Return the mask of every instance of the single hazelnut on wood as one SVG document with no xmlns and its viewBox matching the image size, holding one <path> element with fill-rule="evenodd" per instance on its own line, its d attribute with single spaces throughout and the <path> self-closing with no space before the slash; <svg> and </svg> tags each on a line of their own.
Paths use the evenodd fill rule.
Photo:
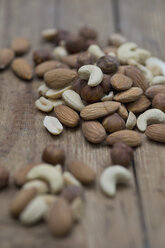
<svg viewBox="0 0 165 248">
<path fill-rule="evenodd" d="M 94 59 L 89 52 L 82 52 L 84 53 L 80 53 L 77 58 L 77 69 L 78 69 L 84 65 L 93 64 L 94 64 Z"/>
<path fill-rule="evenodd" d="M 117 131 L 122 130 L 126 128 L 125 122 L 119 114 L 115 113 L 111 115 L 110 115 L 104 119 L 102 124 L 103 124 L 104 127 L 107 132 L 112 133 Z"/>
<path fill-rule="evenodd" d="M 126 144 L 124 143 L 116 143 L 111 150 L 111 156 L 112 162 L 113 164 L 122 165 L 126 167 L 129 166 L 129 165 L 133 159 L 133 149 Z"/>
<path fill-rule="evenodd" d="M 81 36 L 77 35 L 69 35 L 66 40 L 65 42 L 66 48 L 69 53 L 77 53 L 82 51 L 84 47 L 84 40 Z"/>
<path fill-rule="evenodd" d="M 156 94 L 153 99 L 152 102 L 152 107 L 155 108 L 162 110 L 164 113 L 165 111 L 165 94 L 163 93 L 158 93 L 160 94 Z"/>
<path fill-rule="evenodd" d="M 112 56 L 106 55 L 98 59 L 97 64 L 98 68 L 99 66 L 103 72 L 103 73 L 108 74 L 115 73 L 118 69 L 120 63 L 119 63 L 118 59 Z"/>
<path fill-rule="evenodd" d="M 103 79 L 100 85 L 101 85 L 103 90 L 104 94 L 108 94 L 110 92 L 111 86 L 111 79 L 110 75 L 108 75 L 104 74 Z"/>
<path fill-rule="evenodd" d="M 60 147 L 53 144 L 51 144 L 47 146 L 44 150 L 42 156 L 42 160 L 47 163 L 55 165 L 58 164 L 62 164 L 60 165 L 64 164 L 65 158 L 65 154 L 64 150 Z"/>
<path fill-rule="evenodd" d="M 80 95 L 81 93 L 81 91 L 86 84 L 87 86 L 87 81 L 85 80 L 79 79 L 81 78 L 76 78 L 73 83 L 72 85 L 72 89 L 77 93 Z"/>
<path fill-rule="evenodd" d="M 103 94 L 103 90 L 101 86 L 100 85 L 93 87 L 91 87 L 87 84 L 82 88 L 81 93 L 81 98 L 87 102 L 88 103 L 93 103 L 99 101 L 100 101 L 101 97 L 102 99 Z"/>
<path fill-rule="evenodd" d="M 47 61 L 51 59 L 51 55 L 50 55 L 49 51 L 48 51 L 45 49 L 37 49 L 39 50 L 35 50 L 33 53 L 33 60 L 36 65 L 37 65 L 43 62 Z"/>
<path fill-rule="evenodd" d="M 97 35 L 98 35 L 96 30 L 94 28 L 87 26 L 82 27 L 79 31 L 79 34 L 85 39 L 89 39 L 93 40 L 97 39 Z"/>
<path fill-rule="evenodd" d="M 0 169 L 0 189 L 1 189 L 7 186 L 8 184 L 9 178 L 9 174 L 8 170 L 1 166 Z"/>
</svg>

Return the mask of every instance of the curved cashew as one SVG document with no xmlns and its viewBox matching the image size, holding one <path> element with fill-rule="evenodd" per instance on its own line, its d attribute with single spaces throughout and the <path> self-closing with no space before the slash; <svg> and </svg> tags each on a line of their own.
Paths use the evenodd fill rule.
<svg viewBox="0 0 165 248">
<path fill-rule="evenodd" d="M 42 84 L 38 89 L 37 91 L 40 97 L 41 96 L 45 96 L 46 94 L 46 92 L 50 89 L 45 85 L 47 84 Z"/>
<path fill-rule="evenodd" d="M 110 197 L 111 197 L 115 196 L 116 192 L 116 185 L 119 183 L 123 183 L 127 184 L 131 180 L 132 176 L 130 172 L 125 168 L 119 165 L 114 165 L 116 166 L 109 167 L 104 170 L 100 178 L 100 184 L 101 188 L 105 194 L 106 194 Z"/>
<path fill-rule="evenodd" d="M 76 110 L 76 111 L 80 111 L 85 107 L 81 99 L 79 94 L 72 90 L 67 90 L 62 94 L 62 98 L 66 104 L 67 105 L 72 108 Z"/>
<path fill-rule="evenodd" d="M 50 133 L 54 135 L 58 135 L 63 131 L 63 127 L 62 125 L 56 117 L 49 116 L 45 116 L 43 123 L 43 124 L 45 127 Z"/>
<path fill-rule="evenodd" d="M 151 85 L 165 84 L 165 76 L 155 76 L 152 80 Z"/>
<path fill-rule="evenodd" d="M 47 193 L 49 190 L 48 186 L 44 181 L 38 180 L 32 180 L 34 181 L 30 181 L 26 183 L 23 185 L 23 189 L 35 188 L 36 189 L 38 193 Z"/>
<path fill-rule="evenodd" d="M 63 177 L 64 183 L 66 186 L 72 185 L 81 186 L 81 184 L 70 172 L 66 171 L 63 173 Z"/>
<path fill-rule="evenodd" d="M 99 85 L 102 82 L 103 78 L 103 74 L 100 68 L 94 65 L 85 65 L 81 67 L 78 71 L 78 73 L 81 79 L 85 79 L 85 80 L 89 79 L 88 81 L 88 85 L 92 87 Z"/>
<path fill-rule="evenodd" d="M 41 97 L 37 100 L 35 102 L 35 106 L 41 111 L 46 112 L 50 112 L 53 108 L 53 104 L 48 100 L 42 96 L 43 97 Z"/>
<path fill-rule="evenodd" d="M 33 199 L 26 207 L 22 212 L 19 217 L 20 222 L 21 222 L 25 225 L 31 225 L 36 223 L 42 219 L 48 210 L 51 204 L 53 204 L 56 199 L 56 197 L 51 195 L 41 195 L 43 196 L 38 196 Z"/>
<path fill-rule="evenodd" d="M 165 123 L 165 113 L 162 111 L 158 109 L 154 108 L 155 109 L 150 109 L 146 111 L 138 117 L 137 122 L 137 126 L 140 131 L 144 132 L 146 129 L 148 124 L 161 123 Z"/>
<path fill-rule="evenodd" d="M 50 187 L 50 191 L 53 193 L 57 193 L 61 191 L 63 187 L 63 179 L 61 171 L 60 172 L 59 168 L 54 167 L 48 164 L 42 164 L 32 168 L 28 173 L 27 176 L 27 180 L 42 179 L 46 181 Z"/>
<path fill-rule="evenodd" d="M 137 122 L 136 117 L 134 113 L 130 111 L 128 116 L 126 124 L 126 128 L 131 130 L 132 129 L 134 128 Z"/>
<path fill-rule="evenodd" d="M 147 67 L 151 67 L 155 66 L 159 67 L 163 75 L 165 75 L 165 62 L 155 57 L 152 57 L 148 58 L 145 62 L 145 63 Z"/>
<path fill-rule="evenodd" d="M 112 100 L 114 96 L 114 93 L 115 92 L 111 91 L 107 94 L 109 95 L 104 95 L 101 99 L 101 101 L 111 101 Z"/>
<path fill-rule="evenodd" d="M 68 53 L 66 49 L 64 48 L 66 47 L 58 46 L 56 47 L 55 47 L 52 54 L 53 58 L 59 60 L 63 57 L 68 55 Z"/>
<path fill-rule="evenodd" d="M 88 51 L 92 56 L 93 54 L 93 57 L 97 60 L 101 57 L 105 55 L 103 51 L 102 51 L 98 45 L 93 44 L 89 46 Z"/>
</svg>

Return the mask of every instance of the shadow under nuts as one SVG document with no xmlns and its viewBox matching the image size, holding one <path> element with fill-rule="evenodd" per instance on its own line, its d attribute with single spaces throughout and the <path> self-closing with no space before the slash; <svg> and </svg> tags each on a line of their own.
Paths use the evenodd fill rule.
<svg viewBox="0 0 165 248">
<path fill-rule="evenodd" d="M 113 114 L 107 117 L 103 120 L 103 123 L 102 123 L 104 127 L 107 132 L 112 133 L 117 131 L 122 130 L 126 128 L 125 122 L 121 116 L 120 118 L 120 115 L 116 113 L 114 114 Z"/>
<path fill-rule="evenodd" d="M 50 164 L 57 165 L 55 164 L 60 164 L 62 165 L 64 163 L 65 159 L 65 153 L 63 149 L 53 144 L 51 144 L 47 146 L 44 150 L 42 156 L 42 160 Z"/>
</svg>

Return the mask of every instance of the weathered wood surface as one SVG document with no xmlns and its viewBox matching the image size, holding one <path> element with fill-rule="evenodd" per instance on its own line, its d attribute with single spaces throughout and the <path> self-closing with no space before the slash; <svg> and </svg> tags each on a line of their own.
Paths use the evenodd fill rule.
<svg viewBox="0 0 165 248">
<path fill-rule="evenodd" d="M 55 239 L 49 232 L 45 224 L 29 228 L 22 227 L 19 223 L 10 218 L 8 209 L 12 197 L 16 191 L 11 182 L 11 187 L 3 191 L 0 195 L 1 206 L 0 211 L 0 248 L 56 247 L 105 248 L 111 247 L 122 248 L 165 248 L 165 223 L 164 219 L 165 213 L 165 203 L 164 199 L 165 187 L 164 146 L 150 142 L 144 138 L 144 145 L 136 150 L 133 168 L 134 180 L 131 188 L 121 189 L 114 200 L 106 198 L 100 191 L 98 183 L 86 190 L 86 212 L 83 222 L 75 226 L 70 236 L 63 239 Z M 45 28 L 54 26 L 76 31 L 84 24 L 90 24 L 98 29 L 100 36 L 100 41 L 106 44 L 107 35 L 116 30 L 121 32 L 130 39 L 149 49 L 156 55 L 165 59 L 164 42 L 165 42 L 164 27 L 165 16 L 164 12 L 165 4 L 163 0 L 143 0 L 139 1 L 125 0 L 101 0 L 92 0 L 84 1 L 72 0 L 68 1 L 64 0 L 0 0 L 0 48 L 9 46 L 12 39 L 19 35 L 25 36 L 31 40 L 32 50 L 43 45 L 40 39 L 40 31 Z M 68 158 L 76 157 L 92 165 L 96 172 L 98 178 L 103 168 L 111 164 L 109 148 L 89 145 L 84 139 L 79 130 L 74 131 L 66 129 L 60 137 L 54 137 L 45 131 L 42 124 L 44 114 L 38 112 L 33 105 L 37 96 L 36 89 L 42 83 L 36 79 L 31 83 L 23 83 L 8 70 L 0 74 L 0 111 L 1 115 L 0 126 L 0 163 L 10 169 L 11 174 L 23 165 L 34 162 L 40 162 L 43 148 L 48 144 L 53 142 L 62 145 L 66 151 Z M 31 53 L 27 57 L 31 62 Z"/>
</svg>

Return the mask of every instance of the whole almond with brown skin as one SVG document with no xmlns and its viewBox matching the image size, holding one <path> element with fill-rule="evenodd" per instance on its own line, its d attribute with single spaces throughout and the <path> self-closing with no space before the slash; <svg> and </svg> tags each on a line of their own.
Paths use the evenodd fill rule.
<svg viewBox="0 0 165 248">
<path fill-rule="evenodd" d="M 118 110 L 119 106 L 120 108 L 120 103 L 112 101 L 107 101 L 105 102 L 100 102 L 92 104 L 91 104 L 87 106 L 82 110 L 80 114 L 83 119 L 86 120 L 91 120 L 99 118 L 105 116 L 109 114 L 111 114 Z"/>
<path fill-rule="evenodd" d="M 120 93 L 116 94 L 113 99 L 119 102 L 126 103 L 132 102 L 137 100 L 143 93 L 142 89 L 137 87 L 133 87 L 129 89 Z"/>
<path fill-rule="evenodd" d="M 145 94 L 148 98 L 153 99 L 155 95 L 159 94 L 160 93 L 165 93 L 165 85 L 153 85 L 155 86 L 150 86 L 145 92 Z"/>
<path fill-rule="evenodd" d="M 115 113 L 111 115 L 106 117 L 103 121 L 103 123 L 102 123 L 104 127 L 107 132 L 112 133 L 117 131 L 122 130 L 126 128 L 125 121 L 121 118 L 119 114 Z"/>
<path fill-rule="evenodd" d="M 15 173 L 13 178 L 14 180 L 15 185 L 20 186 L 21 186 L 27 181 L 26 177 L 28 173 L 33 167 L 37 166 L 37 164 L 31 164 L 27 165 L 24 167 L 20 169 Z"/>
<path fill-rule="evenodd" d="M 155 96 L 152 101 L 152 107 L 155 108 L 162 110 L 164 113 L 165 111 L 165 93 L 160 93 L 156 95 Z"/>
<path fill-rule="evenodd" d="M 11 47 L 13 51 L 14 51 L 16 55 L 21 55 L 25 53 L 29 50 L 30 46 L 30 43 L 28 39 L 27 41 L 27 39 L 23 37 L 19 37 L 15 39 L 12 41 Z"/>
<path fill-rule="evenodd" d="M 22 79 L 27 80 L 31 80 L 33 76 L 33 71 L 31 66 L 26 60 L 21 58 L 17 58 L 16 60 L 15 58 L 12 64 L 12 69 L 17 76 Z"/>
<path fill-rule="evenodd" d="M 9 174 L 8 170 L 4 167 L 0 166 L 0 190 L 4 188 L 8 185 L 9 179 Z"/>
<path fill-rule="evenodd" d="M 64 63 L 70 67 L 71 68 L 76 68 L 77 66 L 77 60 L 78 54 L 76 54 L 72 55 L 62 56 L 60 59 L 60 61 Z"/>
<path fill-rule="evenodd" d="M 133 83 L 132 79 L 122 74 L 118 73 L 117 73 L 111 77 L 111 84 L 113 88 L 119 91 L 126 90 L 130 88 L 131 88 L 131 87 Z"/>
<path fill-rule="evenodd" d="M 107 144 L 112 145 L 118 142 L 124 143 L 132 147 L 135 147 L 141 145 L 142 141 L 140 134 L 138 132 L 130 130 L 122 130 L 115 132 L 109 135 L 106 140 L 107 142 Z"/>
<path fill-rule="evenodd" d="M 77 73 L 74 71 L 69 69 L 59 68 L 60 69 L 55 69 L 47 72 L 44 76 L 44 79 L 47 86 L 54 89 L 58 89 L 63 88 L 70 84 L 77 76 Z"/>
<path fill-rule="evenodd" d="M 92 183 L 95 179 L 95 173 L 93 169 L 86 164 L 85 164 L 82 162 L 78 160 L 73 160 L 69 162 L 68 161 L 67 167 L 70 172 L 81 182 L 85 184 L 87 184 Z"/>
<path fill-rule="evenodd" d="M 4 69 L 10 64 L 14 57 L 14 53 L 11 49 L 7 48 L 3 48 L 5 49 L 1 49 L 0 52 L 0 69 Z"/>
<path fill-rule="evenodd" d="M 97 121 L 85 121 L 87 122 L 83 122 L 82 127 L 82 132 L 84 136 L 88 141 L 92 143 L 97 144 L 101 143 L 105 138 L 106 137 L 106 133 L 104 127 Z"/>
<path fill-rule="evenodd" d="M 52 60 L 53 61 L 47 61 L 42 63 L 37 66 L 36 65 L 35 72 L 37 75 L 39 77 L 43 78 L 45 73 L 51 70 L 59 68 L 68 68 L 68 66 L 60 62 Z"/>
<path fill-rule="evenodd" d="M 142 89 L 144 92 L 148 87 L 149 85 L 145 78 L 143 74 L 139 69 L 134 66 L 127 66 L 125 69 L 125 75 L 132 79 L 133 83 L 133 86 L 138 87 Z"/>
<path fill-rule="evenodd" d="M 128 110 L 134 113 L 141 113 L 145 111 L 147 109 L 148 109 L 151 104 L 151 102 L 145 95 L 141 95 L 138 100 L 137 100 L 134 102 L 128 104 L 127 107 Z"/>
<path fill-rule="evenodd" d="M 71 230 L 72 226 L 72 214 L 71 209 L 68 202 L 63 198 L 61 197 L 59 197 L 55 202 L 51 208 L 48 217 L 48 225 L 52 233 L 56 236 L 64 236 L 68 234 Z"/>
<path fill-rule="evenodd" d="M 27 205 L 37 194 L 37 192 L 35 188 L 28 188 L 30 189 L 26 189 L 19 191 L 12 201 L 11 204 L 10 211 L 13 217 L 18 217 L 19 215 Z"/>
<path fill-rule="evenodd" d="M 76 111 L 75 111 L 69 107 L 64 105 L 59 105 L 54 108 L 54 113 L 55 111 L 56 116 L 62 124 L 63 124 L 69 127 L 74 127 L 78 126 L 80 119 L 80 118 Z"/>
<path fill-rule="evenodd" d="M 146 136 L 152 140 L 163 143 L 165 143 L 165 124 L 152 124 L 154 125 L 149 125 L 146 130 L 145 132 Z"/>
<path fill-rule="evenodd" d="M 127 109 L 124 104 L 121 104 L 118 110 L 118 114 L 125 120 L 127 120 L 128 116 L 128 112 Z"/>
<path fill-rule="evenodd" d="M 53 145 L 55 144 L 51 144 L 47 146 L 46 147 L 43 152 L 42 156 L 42 160 L 46 162 L 47 163 L 55 165 L 58 164 L 63 165 L 65 160 L 65 153 L 64 149 L 59 146 Z"/>
</svg>

